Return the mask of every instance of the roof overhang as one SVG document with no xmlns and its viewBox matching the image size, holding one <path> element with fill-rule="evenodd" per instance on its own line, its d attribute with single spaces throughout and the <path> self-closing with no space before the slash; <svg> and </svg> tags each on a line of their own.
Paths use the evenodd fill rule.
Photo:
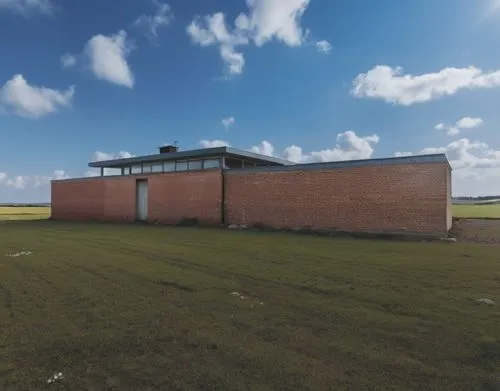
<svg viewBox="0 0 500 391">
<path fill-rule="evenodd" d="M 256 162 L 265 163 L 272 165 L 289 165 L 294 164 L 287 160 L 254 153 L 229 147 L 217 147 L 210 148 L 151 155 L 128 158 L 103 161 L 89 162 L 88 167 L 107 168 L 119 168 L 137 164 L 150 163 L 178 160 L 201 159 L 221 156 L 248 160 Z"/>
</svg>

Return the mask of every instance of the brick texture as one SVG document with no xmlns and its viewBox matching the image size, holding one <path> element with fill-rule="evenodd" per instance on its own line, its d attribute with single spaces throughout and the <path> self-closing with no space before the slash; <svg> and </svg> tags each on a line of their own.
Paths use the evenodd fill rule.
<svg viewBox="0 0 500 391">
<path fill-rule="evenodd" d="M 221 224 L 222 182 L 221 169 L 197 171 L 182 173 L 174 173 L 153 175 L 149 177 L 148 216 L 150 220 L 168 224 L 178 223 L 182 218 L 197 218 L 201 223 L 214 224 Z"/>
<path fill-rule="evenodd" d="M 114 221 L 134 221 L 136 217 L 136 179 L 148 179 L 148 220 L 166 223 L 177 223 L 183 218 L 197 218 L 200 222 L 214 224 L 221 224 L 221 197 L 222 179 L 220 170 L 206 170 L 183 173 L 170 173 L 135 176 L 65 180 L 52 182 L 52 218 L 56 220 L 91 220 Z"/>
<path fill-rule="evenodd" d="M 373 166 L 337 169 L 265 172 L 228 172 L 225 176 L 225 212 L 227 224 L 254 224 L 259 223 L 278 228 L 308 227 L 318 229 L 334 229 L 358 231 L 372 231 L 425 233 L 441 235 L 447 233 L 447 176 L 448 166 L 444 164 L 429 164 L 407 165 Z"/>
<path fill-rule="evenodd" d="M 83 220 L 102 219 L 104 215 L 104 205 L 106 181 L 101 179 L 96 178 L 91 180 L 79 180 L 53 181 L 51 185 L 51 215 L 53 219 L 62 220 Z"/>
</svg>

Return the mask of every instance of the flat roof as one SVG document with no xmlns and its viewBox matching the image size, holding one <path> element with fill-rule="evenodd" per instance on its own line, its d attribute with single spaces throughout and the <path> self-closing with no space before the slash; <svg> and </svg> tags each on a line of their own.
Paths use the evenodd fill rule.
<svg viewBox="0 0 500 391">
<path fill-rule="evenodd" d="M 173 152 L 128 158 L 103 161 L 89 162 L 88 167 L 109 168 L 119 168 L 142 163 L 152 163 L 160 161 L 169 161 L 176 160 L 208 158 L 212 157 L 221 156 L 237 158 L 276 165 L 289 165 L 294 164 L 287 160 L 268 156 L 251 152 L 228 147 L 216 147 L 210 148 Z"/>
<path fill-rule="evenodd" d="M 297 164 L 282 166 L 256 167 L 241 168 L 225 170 L 225 172 L 229 174 L 241 172 L 247 172 L 251 171 L 258 172 L 267 172 L 284 171 L 307 170 L 336 169 L 359 167 L 374 166 L 381 166 L 407 164 L 418 164 L 441 163 L 446 163 L 451 171 L 452 169 L 445 154 L 428 154 L 426 155 L 419 155 L 399 157 L 380 158 L 340 161 L 315 163 Z"/>
</svg>

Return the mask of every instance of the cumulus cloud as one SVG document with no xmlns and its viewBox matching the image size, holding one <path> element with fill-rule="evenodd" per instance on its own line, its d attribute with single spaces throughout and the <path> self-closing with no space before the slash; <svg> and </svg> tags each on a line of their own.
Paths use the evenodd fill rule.
<svg viewBox="0 0 500 391">
<path fill-rule="evenodd" d="M 325 54 L 327 54 L 332 50 L 332 46 L 328 41 L 324 40 L 319 40 L 321 41 L 317 41 L 315 45 L 316 45 L 317 50 Z"/>
<path fill-rule="evenodd" d="M 117 153 L 108 153 L 100 151 L 96 151 L 93 155 L 91 161 L 93 162 L 104 161 L 120 159 L 132 158 L 132 157 L 136 156 L 126 151 L 121 151 Z"/>
<path fill-rule="evenodd" d="M 255 153 L 269 156 L 273 156 L 274 152 L 274 148 L 272 144 L 264 139 L 259 145 L 251 147 L 251 151 Z"/>
<path fill-rule="evenodd" d="M 451 136 L 458 135 L 462 129 L 471 129 L 476 128 L 481 126 L 485 123 L 481 118 L 477 117 L 463 117 L 457 121 L 454 125 L 445 125 L 444 123 L 440 123 L 435 126 L 435 130 L 446 130 L 447 134 Z"/>
<path fill-rule="evenodd" d="M 374 145 L 380 141 L 378 135 L 359 136 L 353 131 L 349 131 L 338 134 L 336 138 L 336 145 L 331 148 L 318 151 L 314 151 L 306 153 L 300 146 L 292 145 L 285 148 L 282 153 L 277 153 L 271 142 L 264 140 L 257 145 L 252 146 L 249 150 L 251 152 L 268 156 L 277 157 L 296 163 L 311 163 L 335 161 L 363 159 L 371 158 L 374 152 Z M 204 148 L 226 146 L 230 146 L 227 141 L 219 140 L 201 140 L 200 145 Z"/>
<path fill-rule="evenodd" d="M 301 19 L 311 0 L 290 0 L 286 1 L 278 0 L 247 0 L 247 5 L 249 9 L 249 14 L 248 21 L 243 24 L 250 30 L 250 35 L 257 46 L 261 46 L 274 38 L 292 47 L 302 45 L 304 38 L 304 33 L 301 27 Z M 244 20 L 244 16 L 240 17 Z"/>
<path fill-rule="evenodd" d="M 186 29 L 193 42 L 203 47 L 217 45 L 221 56 L 225 64 L 225 71 L 227 75 L 242 74 L 246 59 L 241 51 L 237 51 L 236 47 L 247 45 L 252 42 L 258 47 L 274 39 L 292 47 L 300 46 L 304 42 L 306 35 L 301 26 L 301 17 L 308 7 L 310 0 L 247 0 L 248 14 L 240 13 L 234 22 L 234 26 L 232 30 L 227 26 L 224 14 L 220 12 L 202 17 L 196 16 Z M 329 43 L 321 40 L 318 49 L 329 51 L 328 47 Z"/>
<path fill-rule="evenodd" d="M 117 34 L 106 36 L 100 34 L 93 37 L 89 40 L 84 49 L 84 54 L 88 60 L 90 65 L 90 69 L 97 78 L 112 83 L 130 88 L 134 87 L 134 76 L 128 63 L 127 58 L 132 49 L 132 44 L 128 41 L 126 32 L 121 29 Z"/>
<path fill-rule="evenodd" d="M 224 147 L 229 147 L 230 145 L 227 141 L 221 140 L 201 140 L 200 142 L 200 146 L 203 148 L 207 148 Z"/>
<path fill-rule="evenodd" d="M 18 116 L 35 119 L 58 111 L 59 107 L 68 107 L 72 105 L 73 98 L 75 90 L 74 86 L 70 86 L 67 90 L 59 90 L 29 85 L 22 74 L 17 74 L 10 80 L 6 82 L 4 86 L 0 88 L 0 104 L 4 106 Z"/>
<path fill-rule="evenodd" d="M 76 64 L 76 60 L 75 56 L 69 53 L 65 53 L 67 54 L 62 55 L 60 61 L 61 59 L 61 64 L 64 69 L 69 68 L 75 65 Z"/>
<path fill-rule="evenodd" d="M 225 15 L 222 13 L 216 13 L 210 16 L 205 16 L 204 18 L 196 17 L 187 28 L 187 33 L 191 38 L 192 42 L 201 46 L 209 46 L 214 44 L 218 45 L 220 54 L 225 64 L 226 72 L 230 74 L 241 74 L 245 64 L 245 60 L 242 53 L 236 51 L 237 46 L 248 44 L 248 39 L 240 28 L 236 27 L 231 32 L 228 28 L 225 21 Z"/>
<path fill-rule="evenodd" d="M 6 173 L 0 173 L 0 202 L 45 202 L 50 200 L 50 181 L 60 179 L 68 179 L 69 175 L 63 170 L 55 170 L 52 174 L 48 175 L 44 174 L 40 175 L 9 175 Z"/>
<path fill-rule="evenodd" d="M 0 0 L 0 10 L 4 9 L 26 16 L 35 13 L 51 14 L 54 9 L 54 4 L 49 0 Z"/>
<path fill-rule="evenodd" d="M 463 117 L 463 118 L 458 121 L 457 120 L 456 126 L 462 129 L 470 129 L 478 127 L 483 125 L 484 121 L 480 118 L 476 117 L 477 118 L 469 117 Z"/>
<path fill-rule="evenodd" d="M 466 68 L 445 68 L 438 72 L 418 75 L 405 74 L 403 68 L 399 67 L 394 68 L 384 65 L 379 65 L 367 72 L 360 74 L 355 78 L 351 92 L 355 97 L 364 98 L 380 99 L 389 103 L 407 106 L 417 103 L 426 102 L 455 94 L 461 90 L 467 90 L 500 87 L 500 71 L 486 72 L 473 66 Z"/>
<path fill-rule="evenodd" d="M 137 18 L 134 22 L 134 26 L 135 26 L 143 30 L 145 36 L 152 41 L 155 42 L 158 36 L 158 29 L 163 26 L 169 25 L 174 18 L 171 8 L 168 4 L 159 2 L 155 0 L 153 2 L 156 7 L 156 11 L 154 15 L 149 15 L 143 14 Z"/>
<path fill-rule="evenodd" d="M 357 136 L 355 132 L 351 131 L 347 131 L 336 136 L 337 143 L 334 147 L 308 153 L 304 153 L 301 147 L 293 145 L 285 149 L 283 156 L 286 159 L 296 163 L 309 163 L 322 162 L 367 159 L 372 157 L 374 150 L 373 146 L 379 142 L 379 137 L 375 135 L 361 137 Z"/>
<path fill-rule="evenodd" d="M 35 176 L 32 177 L 32 179 L 33 187 L 37 188 L 39 187 L 46 186 L 51 183 L 49 182 L 52 180 L 61 180 L 68 179 L 71 177 L 63 170 L 55 170 L 52 175 L 48 176 L 39 175 Z"/>
<path fill-rule="evenodd" d="M 16 177 L 8 178 L 6 179 L 5 183 L 4 183 L 6 187 L 11 187 L 17 189 L 24 189 L 27 185 L 30 179 L 28 176 L 14 176 Z"/>
<path fill-rule="evenodd" d="M 235 118 L 231 116 L 226 118 L 225 118 L 221 121 L 223 126 L 228 130 L 229 128 L 230 127 L 235 124 Z"/>
</svg>

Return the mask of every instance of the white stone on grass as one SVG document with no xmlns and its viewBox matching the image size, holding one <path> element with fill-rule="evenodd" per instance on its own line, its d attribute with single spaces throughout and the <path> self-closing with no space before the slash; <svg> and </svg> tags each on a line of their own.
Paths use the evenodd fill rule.
<svg viewBox="0 0 500 391">
<path fill-rule="evenodd" d="M 485 298 L 480 298 L 482 299 L 477 299 L 476 302 L 478 304 L 483 304 L 491 306 L 496 306 L 496 304 L 493 300 Z"/>
<path fill-rule="evenodd" d="M 21 251 L 21 252 L 6 254 L 7 257 L 16 257 L 32 255 L 33 253 L 30 251 Z"/>
<path fill-rule="evenodd" d="M 55 381 L 59 381 L 63 380 L 63 374 L 60 372 L 55 374 L 50 378 L 48 379 L 47 383 L 50 384 L 57 382 Z"/>
</svg>

